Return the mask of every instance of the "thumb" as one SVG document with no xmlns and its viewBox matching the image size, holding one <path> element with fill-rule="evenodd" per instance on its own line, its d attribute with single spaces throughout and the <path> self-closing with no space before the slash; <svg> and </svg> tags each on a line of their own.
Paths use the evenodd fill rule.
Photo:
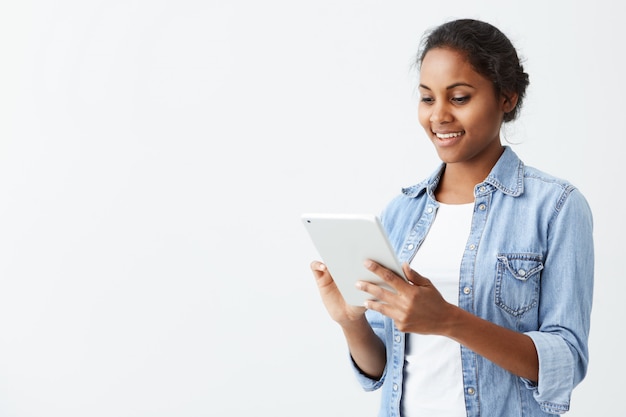
<svg viewBox="0 0 626 417">
<path fill-rule="evenodd" d="M 405 262 L 401 265 L 405 276 L 412 284 L 420 286 L 426 286 L 431 285 L 431 281 L 410 268 L 409 264 Z"/>
</svg>

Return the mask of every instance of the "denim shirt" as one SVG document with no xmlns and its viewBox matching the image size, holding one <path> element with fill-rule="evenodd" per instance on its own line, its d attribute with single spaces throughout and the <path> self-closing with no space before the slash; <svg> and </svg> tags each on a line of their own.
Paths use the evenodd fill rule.
<svg viewBox="0 0 626 417">
<path fill-rule="evenodd" d="M 525 165 L 508 146 L 486 179 L 474 187 L 475 199 L 471 229 L 460 265 L 458 303 L 460 308 L 499 325 L 528 335 L 534 342 L 539 358 L 539 377 L 536 383 L 514 375 L 462 345 L 461 354 L 465 402 L 468 417 L 530 417 L 560 414 L 568 411 L 572 390 L 585 376 L 588 364 L 588 340 L 593 291 L 594 260 L 591 211 L 583 195 L 571 184 Z M 417 185 L 407 188 L 388 205 L 381 216 L 384 227 L 401 262 L 410 262 L 423 241 L 435 217 L 438 207 L 434 193 L 443 171 L 443 164 L 431 177 Z M 391 319 L 369 309 L 366 314 L 371 327 L 385 343 L 387 351 L 387 363 L 381 380 L 373 380 L 362 374 L 352 361 L 356 375 L 363 388 L 369 391 L 382 388 L 380 416 L 399 416 L 403 377 L 405 334 L 398 330 Z"/>
</svg>

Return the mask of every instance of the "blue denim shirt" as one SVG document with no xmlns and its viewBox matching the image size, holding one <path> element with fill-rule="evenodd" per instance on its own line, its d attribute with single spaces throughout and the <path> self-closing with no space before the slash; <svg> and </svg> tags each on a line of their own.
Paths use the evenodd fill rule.
<svg viewBox="0 0 626 417">
<path fill-rule="evenodd" d="M 591 211 L 583 195 L 571 184 L 524 165 L 508 146 L 486 179 L 474 188 L 475 201 L 471 229 L 460 266 L 459 285 L 459 307 L 501 326 L 526 334 L 531 337 L 537 349 L 539 361 L 539 383 L 518 377 L 461 345 L 461 353 L 466 410 L 469 417 L 530 417 L 560 414 L 568 411 L 572 390 L 585 376 L 588 363 L 588 339 L 592 301 L 594 262 Z M 433 195 L 443 171 L 443 164 L 432 176 L 420 184 L 407 188 L 387 206 L 380 218 L 401 262 L 410 262 L 423 241 L 439 207 Z M 370 309 L 366 314 L 373 329 L 387 346 L 387 364 L 381 380 L 373 380 L 362 374 L 352 362 L 359 381 L 365 390 L 383 389 L 379 416 L 399 416 L 403 376 L 405 335 L 396 328 L 392 320 Z"/>
</svg>

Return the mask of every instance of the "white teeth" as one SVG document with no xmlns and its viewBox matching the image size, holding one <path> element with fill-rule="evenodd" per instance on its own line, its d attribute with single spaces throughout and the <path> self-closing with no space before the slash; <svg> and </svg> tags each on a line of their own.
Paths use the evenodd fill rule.
<svg viewBox="0 0 626 417">
<path fill-rule="evenodd" d="M 464 133 L 462 132 L 455 132 L 453 133 L 442 134 L 440 133 L 436 133 L 436 136 L 441 139 L 445 139 L 454 138 L 462 135 Z"/>
</svg>

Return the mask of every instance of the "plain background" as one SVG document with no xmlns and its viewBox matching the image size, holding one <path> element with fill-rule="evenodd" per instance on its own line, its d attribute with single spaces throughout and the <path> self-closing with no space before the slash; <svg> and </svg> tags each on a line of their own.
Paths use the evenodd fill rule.
<svg viewBox="0 0 626 417">
<path fill-rule="evenodd" d="M 573 395 L 570 416 L 617 415 L 624 367 L 617 338 L 624 325 L 623 216 L 618 199 L 624 166 L 623 23 L 615 1 L 344 1 L 56 0 L 0 0 L 0 417 L 318 416 L 377 415 L 379 393 L 363 393 L 349 370 L 343 336 L 322 307 L 308 264 L 317 256 L 298 217 L 306 211 L 379 212 L 401 187 L 418 182 L 439 163 L 416 119 L 416 73 L 412 64 L 422 32 L 451 18 L 470 17 L 489 21 L 502 29 L 519 49 L 532 80 L 520 120 L 505 129 L 504 136 L 526 163 L 570 180 L 586 195 L 594 211 L 597 260 L 589 374 Z"/>
</svg>

